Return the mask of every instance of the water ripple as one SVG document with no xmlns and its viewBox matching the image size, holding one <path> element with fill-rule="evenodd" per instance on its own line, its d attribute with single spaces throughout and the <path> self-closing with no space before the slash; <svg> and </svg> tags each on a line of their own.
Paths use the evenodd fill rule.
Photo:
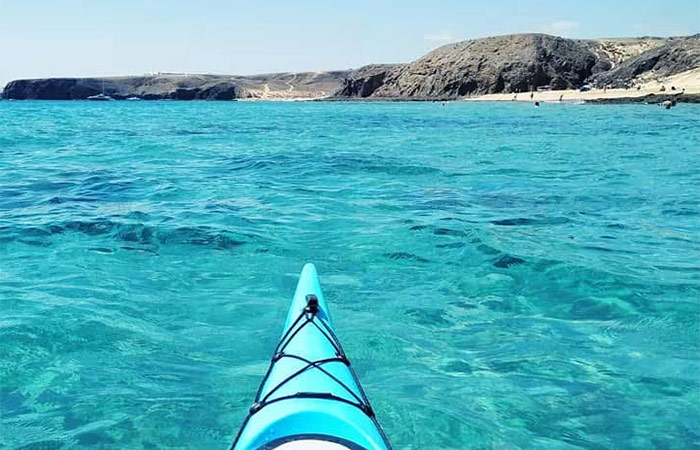
<svg viewBox="0 0 700 450">
<path fill-rule="evenodd" d="M 699 202 L 700 136 L 693 127 L 698 107 L 684 104 L 665 114 L 641 104 L 604 107 L 546 105 L 535 111 L 527 105 L 381 103 L 363 104 L 207 102 L 0 102 L 0 396 L 2 445 L 9 449 L 96 448 L 223 448 L 230 443 L 249 406 L 275 345 L 302 263 L 317 263 L 340 337 L 395 448 L 693 448 L 698 446 L 700 346 Z"/>
</svg>

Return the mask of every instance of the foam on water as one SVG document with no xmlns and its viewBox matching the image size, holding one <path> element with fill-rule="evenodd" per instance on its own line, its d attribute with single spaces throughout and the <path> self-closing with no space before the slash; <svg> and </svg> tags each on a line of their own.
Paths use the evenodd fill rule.
<svg viewBox="0 0 700 450">
<path fill-rule="evenodd" d="M 700 446 L 700 262 L 700 140 L 697 105 L 681 105 L 669 111 L 645 105 L 603 106 L 493 104 L 189 103 L 165 102 L 0 102 L 0 446 L 13 449 L 106 448 L 226 448 L 246 413 L 278 337 L 299 271 L 305 261 L 317 264 L 340 337 L 395 448 L 690 448 Z"/>
</svg>

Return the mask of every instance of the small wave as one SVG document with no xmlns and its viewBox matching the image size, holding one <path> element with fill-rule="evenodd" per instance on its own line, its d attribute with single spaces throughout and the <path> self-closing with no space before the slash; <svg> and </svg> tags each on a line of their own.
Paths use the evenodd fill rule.
<svg viewBox="0 0 700 450">
<path fill-rule="evenodd" d="M 437 243 L 436 248 L 446 248 L 451 249 L 458 248 L 462 248 L 467 246 L 467 244 L 463 242 L 452 242 L 450 243 L 442 244 L 438 244 Z"/>
<path fill-rule="evenodd" d="M 6 242 L 15 241 L 22 242 L 32 245 L 49 246 L 51 236 L 74 232 L 83 234 L 87 236 L 100 236 L 109 235 L 118 241 L 132 244 L 147 245 L 187 245 L 202 246 L 226 250 L 241 246 L 249 241 L 239 238 L 239 234 L 227 230 L 204 226 L 192 227 L 180 227 L 172 229 L 163 229 L 139 223 L 135 224 L 123 223 L 107 219 L 98 219 L 91 221 L 71 221 L 60 225 L 54 224 L 44 227 L 6 227 L 0 228 L 0 239 Z M 31 239 L 27 240 L 26 237 L 35 238 L 43 238 L 46 240 L 38 241 Z"/>
<path fill-rule="evenodd" d="M 493 262 L 493 266 L 499 268 L 509 268 L 513 266 L 524 264 L 526 262 L 524 259 L 512 256 L 507 254 L 500 257 Z"/>
<path fill-rule="evenodd" d="M 684 208 L 679 209 L 667 209 L 662 211 L 662 214 L 666 215 L 675 216 L 696 216 L 700 215 L 700 211 L 694 209 Z"/>
<path fill-rule="evenodd" d="M 99 198 L 95 197 L 79 196 L 55 196 L 48 199 L 46 203 L 54 205 L 69 203 L 91 203 L 98 202 Z"/>
<path fill-rule="evenodd" d="M 436 228 L 433 232 L 433 234 L 438 235 L 446 236 L 463 237 L 467 236 L 468 234 L 463 231 L 459 230 L 452 229 L 446 228 Z"/>
<path fill-rule="evenodd" d="M 455 360 L 441 366 L 440 369 L 446 372 L 457 373 L 469 375 L 472 374 L 473 370 L 470 364 L 465 361 L 459 360 Z"/>
<path fill-rule="evenodd" d="M 430 262 L 429 260 L 408 252 L 394 252 L 392 253 L 385 253 L 384 256 L 390 259 L 395 260 L 408 260 L 417 262 L 426 263 Z"/>
<path fill-rule="evenodd" d="M 480 244 L 477 246 L 477 250 L 483 254 L 488 255 L 496 255 L 500 253 L 500 251 L 492 247 L 485 244 Z"/>
<path fill-rule="evenodd" d="M 570 219 L 563 217 L 552 217 L 550 218 L 537 219 L 529 218 L 523 218 L 507 219 L 492 221 L 491 223 L 495 225 L 502 226 L 527 226 L 550 225 L 559 225 L 569 223 Z"/>
<path fill-rule="evenodd" d="M 660 270 L 665 270 L 684 273 L 696 273 L 700 274 L 700 266 L 682 266 L 660 265 L 654 265 L 654 267 Z"/>
<path fill-rule="evenodd" d="M 571 317 L 578 319 L 589 320 L 607 320 L 620 319 L 637 313 L 634 306 L 620 298 L 614 297 L 599 297 L 589 296 L 589 297 L 575 301 L 571 307 L 570 311 Z"/>
<path fill-rule="evenodd" d="M 415 319 L 418 324 L 432 326 L 442 326 L 451 325 L 452 321 L 448 318 L 445 310 L 434 308 L 411 308 L 406 311 L 407 314 Z"/>
</svg>

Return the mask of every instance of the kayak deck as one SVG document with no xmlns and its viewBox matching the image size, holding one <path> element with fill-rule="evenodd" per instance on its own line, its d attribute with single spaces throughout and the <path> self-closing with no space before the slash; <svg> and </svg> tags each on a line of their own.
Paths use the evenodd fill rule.
<svg viewBox="0 0 700 450">
<path fill-rule="evenodd" d="M 334 331 L 331 318 L 313 264 L 307 264 L 302 271 L 286 321 L 283 334 L 274 353 L 268 370 L 261 384 L 252 406 L 231 449 L 264 449 L 295 448 L 283 446 L 304 442 L 326 446 L 318 449 L 387 450 L 390 446 L 375 417 L 369 402 Z"/>
<path fill-rule="evenodd" d="M 325 441 L 309 440 L 300 440 L 296 441 L 290 442 L 281 445 L 274 450 L 352 450 L 351 448 L 335 443 Z"/>
</svg>

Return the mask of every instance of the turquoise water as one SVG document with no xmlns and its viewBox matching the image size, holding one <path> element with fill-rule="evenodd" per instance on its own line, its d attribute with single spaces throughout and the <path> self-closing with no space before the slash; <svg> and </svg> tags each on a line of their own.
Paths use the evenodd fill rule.
<svg viewBox="0 0 700 450">
<path fill-rule="evenodd" d="M 503 104 L 351 103 L 0 102 L 0 447 L 11 449 L 157 448 L 224 449 L 230 444 L 251 402 L 277 340 L 300 269 L 305 262 L 315 262 L 341 338 L 386 431 L 396 449 L 637 448 L 696 448 L 700 447 L 700 107 L 683 104 L 669 111 L 646 105 L 607 106 Z"/>
</svg>

